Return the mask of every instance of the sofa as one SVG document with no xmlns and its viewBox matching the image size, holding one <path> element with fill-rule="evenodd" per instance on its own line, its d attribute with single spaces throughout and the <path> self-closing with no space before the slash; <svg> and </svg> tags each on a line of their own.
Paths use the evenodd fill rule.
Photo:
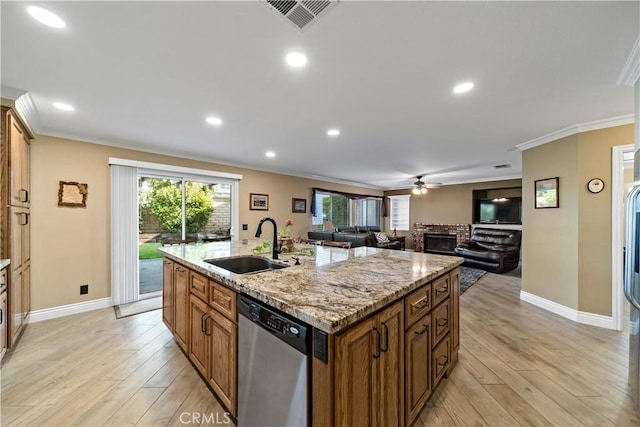
<svg viewBox="0 0 640 427">
<path fill-rule="evenodd" d="M 337 228 L 336 231 L 308 231 L 308 239 L 311 240 L 334 241 L 339 242 L 352 242 L 351 248 L 363 246 L 374 247 L 389 249 L 400 249 L 401 245 L 399 241 L 393 241 L 391 237 L 391 242 L 385 243 L 378 243 L 374 233 L 376 232 L 370 227 L 345 227 L 341 228 Z"/>
<path fill-rule="evenodd" d="M 514 269 L 518 266 L 520 257 L 521 231 L 517 230 L 493 229 L 476 227 L 472 231 L 470 240 L 460 242 L 454 250 L 455 255 L 463 257 L 465 261 L 462 265 L 496 273 L 502 273 L 510 271 Z"/>
</svg>

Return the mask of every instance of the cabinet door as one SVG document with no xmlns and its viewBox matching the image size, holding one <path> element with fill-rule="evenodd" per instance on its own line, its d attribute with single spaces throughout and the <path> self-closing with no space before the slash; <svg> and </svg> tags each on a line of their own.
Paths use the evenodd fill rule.
<svg viewBox="0 0 640 427">
<path fill-rule="evenodd" d="M 23 258 L 22 243 L 24 239 L 24 234 L 23 227 L 28 222 L 28 218 L 26 209 L 17 207 L 9 207 L 9 221 L 10 235 L 9 258 L 11 259 L 10 270 L 19 270 L 22 268 Z"/>
<path fill-rule="evenodd" d="M 452 356 L 455 351 L 456 355 L 459 344 L 459 306 L 460 284 L 460 270 L 457 268 L 450 273 L 451 293 L 450 299 L 451 303 L 451 342 Z M 457 357 L 453 358 L 457 360 Z"/>
<path fill-rule="evenodd" d="M 229 409 L 234 417 L 237 413 L 236 405 L 237 371 L 237 325 L 216 311 L 209 309 L 209 316 L 205 321 L 205 327 L 206 333 L 210 338 L 210 352 L 208 381 L 211 386 L 225 406 Z"/>
<path fill-rule="evenodd" d="M 375 327 L 375 318 L 370 318 L 355 326 L 335 338 L 335 408 L 336 426 L 341 427 L 361 426 L 367 427 L 376 425 L 376 415 L 378 408 L 375 404 L 377 400 L 377 382 L 375 365 L 380 356 L 378 349 L 378 336 L 379 330 Z"/>
<path fill-rule="evenodd" d="M 23 186 L 23 162 L 26 151 L 24 147 L 26 143 L 25 135 L 12 113 L 8 113 L 9 129 L 9 188 L 10 192 L 9 197 L 9 204 L 15 206 L 23 206 L 28 199 L 27 189 Z"/>
<path fill-rule="evenodd" d="M 188 351 L 189 319 L 189 270 L 175 263 L 174 274 L 174 311 L 175 315 L 174 322 L 174 335 L 179 345 L 186 351 Z"/>
<path fill-rule="evenodd" d="M 202 375 L 206 376 L 209 357 L 209 338 L 205 333 L 205 321 L 208 315 L 209 310 L 207 305 L 194 295 L 191 295 L 190 300 L 191 311 L 190 320 L 191 325 L 190 330 L 189 349 L 188 354 L 195 367 L 200 371 Z"/>
<path fill-rule="evenodd" d="M 166 258 L 163 261 L 163 292 L 162 296 L 163 304 L 163 321 L 170 331 L 173 331 L 174 315 L 174 308 L 173 304 L 174 294 L 174 286 L 173 275 L 174 263 Z"/>
<path fill-rule="evenodd" d="M 30 259 L 30 238 L 31 218 L 31 214 L 29 210 L 24 210 L 21 215 L 21 227 L 20 231 L 21 237 L 21 259 L 23 264 L 28 263 Z"/>
<path fill-rule="evenodd" d="M 411 425 L 420 412 L 431 392 L 431 317 L 428 313 L 411 327 L 405 334 L 406 354 L 406 362 L 405 366 L 406 372 L 406 409 L 407 425 Z"/>
<path fill-rule="evenodd" d="M 17 338 L 23 323 L 22 306 L 22 270 L 17 270 L 12 272 L 10 279 L 10 286 L 7 294 L 8 298 L 9 320 L 8 324 L 9 332 L 9 347 L 13 346 Z"/>
<path fill-rule="evenodd" d="M 21 194 L 22 198 L 23 206 L 28 207 L 30 206 L 31 197 L 30 180 L 30 144 L 28 140 L 24 134 L 22 134 L 21 152 L 22 162 L 20 166 L 21 172 L 21 179 L 23 192 L 22 190 Z"/>
<path fill-rule="evenodd" d="M 0 295 L 0 361 L 8 348 L 7 323 L 7 317 L 6 319 L 7 311 L 7 292 L 2 292 Z"/>
<path fill-rule="evenodd" d="M 28 263 L 23 264 L 22 275 L 22 285 L 21 302 L 22 306 L 21 313 L 24 320 L 30 312 L 30 262 L 26 262 Z"/>
<path fill-rule="evenodd" d="M 379 403 L 378 426 L 397 426 L 404 425 L 404 338 L 404 321 L 403 300 L 382 311 L 378 316 L 379 327 L 382 335 L 381 342 L 381 354 L 377 367 L 378 375 Z"/>
</svg>

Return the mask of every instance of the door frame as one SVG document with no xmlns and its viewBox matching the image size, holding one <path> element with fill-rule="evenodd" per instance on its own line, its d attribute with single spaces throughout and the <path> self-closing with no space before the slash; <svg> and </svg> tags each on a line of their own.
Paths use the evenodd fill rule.
<svg viewBox="0 0 640 427">
<path fill-rule="evenodd" d="M 624 222 L 624 200 L 623 191 L 624 185 L 625 153 L 634 153 L 635 149 L 633 144 L 612 147 L 612 193 L 611 197 L 612 213 L 612 265 L 612 319 L 614 323 L 614 329 L 619 331 L 623 330 L 624 321 L 623 317 L 625 300 L 623 289 L 624 247 L 625 243 L 623 234 Z"/>
</svg>

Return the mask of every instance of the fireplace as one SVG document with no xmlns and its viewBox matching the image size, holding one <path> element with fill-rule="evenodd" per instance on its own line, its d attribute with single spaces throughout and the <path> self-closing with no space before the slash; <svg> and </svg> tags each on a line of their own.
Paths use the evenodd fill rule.
<svg viewBox="0 0 640 427">
<path fill-rule="evenodd" d="M 457 245 L 457 236 L 454 234 L 428 233 L 424 233 L 424 252 L 427 253 L 446 254 L 449 255 L 454 253 L 454 250 Z"/>
</svg>

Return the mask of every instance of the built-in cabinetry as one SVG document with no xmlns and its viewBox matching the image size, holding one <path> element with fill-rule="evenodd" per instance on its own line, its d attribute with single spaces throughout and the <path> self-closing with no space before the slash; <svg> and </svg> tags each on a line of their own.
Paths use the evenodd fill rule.
<svg viewBox="0 0 640 427">
<path fill-rule="evenodd" d="M 404 379 L 402 366 L 404 358 L 404 317 L 403 302 L 399 301 L 375 315 L 337 335 L 335 339 L 335 406 L 335 418 L 337 426 L 397 426 L 404 425 Z"/>
<path fill-rule="evenodd" d="M 31 198 L 30 183 L 30 133 L 12 108 L 2 107 L 2 131 L 0 153 L 1 164 L 0 185 L 0 223 L 1 227 L 0 238 L 0 258 L 7 258 L 12 261 L 8 270 L 7 302 L 8 316 L 7 328 L 8 346 L 12 347 L 20 336 L 30 310 L 30 225 L 31 221 L 30 202 Z"/>
<path fill-rule="evenodd" d="M 4 265 L 0 270 L 0 359 L 1 361 L 8 348 L 8 332 L 7 323 L 8 325 L 7 316 L 8 313 L 7 308 L 7 269 Z"/>
<path fill-rule="evenodd" d="M 373 315 L 337 334 L 328 338 L 329 357 L 327 365 L 313 358 L 313 425 L 330 426 L 371 426 L 411 426 L 442 378 L 450 373 L 458 360 L 459 338 L 459 270 L 457 268 L 428 283 Z M 334 384 L 333 393 L 322 390 L 325 384 Z M 323 412 L 334 408 L 333 417 L 327 417 Z"/>
<path fill-rule="evenodd" d="M 165 258 L 163 262 L 163 321 L 172 332 L 176 341 L 184 351 L 210 387 L 234 417 L 237 411 L 237 325 L 236 292 L 180 264 Z"/>
<path fill-rule="evenodd" d="M 312 418 L 309 423 L 314 426 L 411 426 L 442 378 L 448 375 L 456 364 L 459 345 L 459 268 L 454 268 L 354 324 L 334 334 L 328 334 L 313 328 L 313 345 L 311 379 Z M 238 334 L 236 292 L 216 281 L 165 257 L 164 264 L 164 288 L 163 319 L 189 358 L 221 402 L 235 416 L 237 412 L 237 338 Z M 188 332 L 186 338 L 179 336 L 182 332 L 181 322 L 186 322 Z"/>
</svg>

